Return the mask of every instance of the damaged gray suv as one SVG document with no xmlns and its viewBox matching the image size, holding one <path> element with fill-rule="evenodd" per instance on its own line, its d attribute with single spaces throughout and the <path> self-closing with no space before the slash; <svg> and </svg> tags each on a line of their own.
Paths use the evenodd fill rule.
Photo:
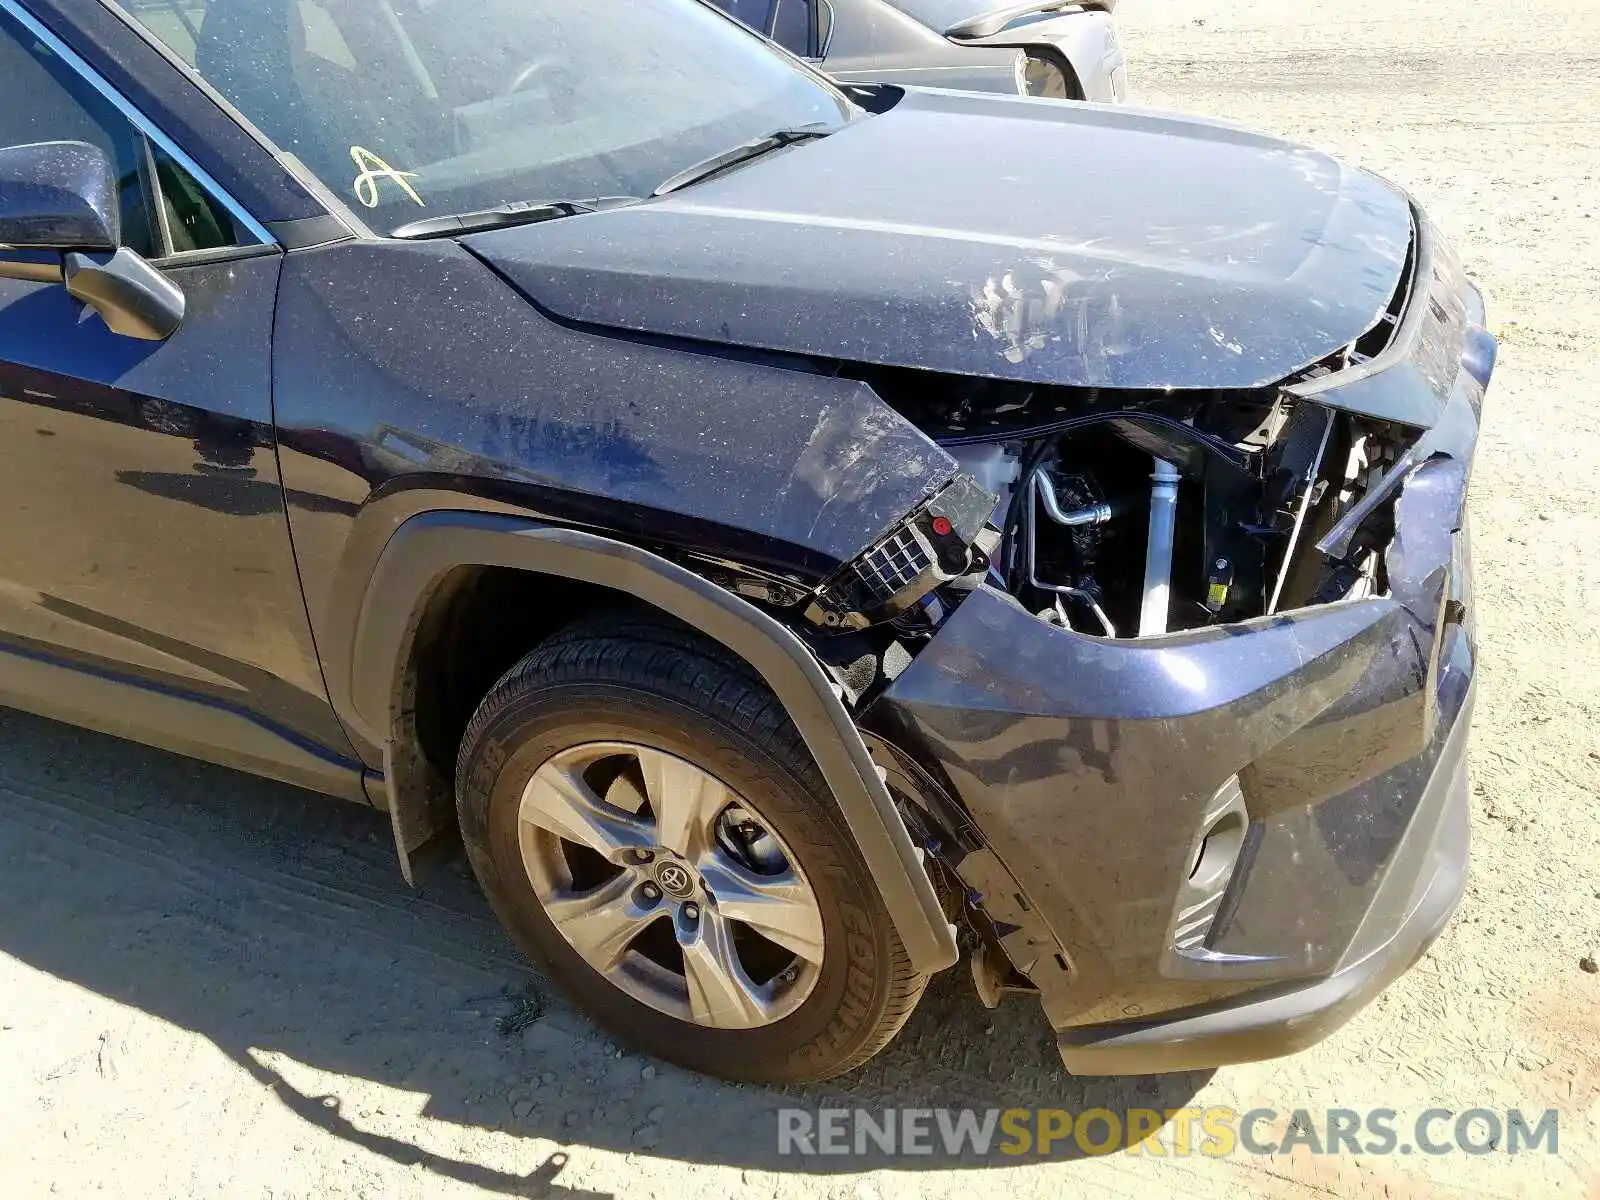
<svg viewBox="0 0 1600 1200">
<path fill-rule="evenodd" d="M 1476 657 L 1465 495 L 1494 350 L 1480 297 L 1429 220 L 1396 188 L 1309 149 L 1202 119 L 1000 96 L 837 84 L 694 0 L 174 0 L 0 0 L 0 492 L 13 519 L 0 528 L 0 701 L 368 804 L 387 813 L 405 873 L 455 838 L 515 941 L 597 1019 L 644 1050 L 717 1076 L 798 1081 L 846 1072 L 885 1046 L 964 946 L 983 1002 L 1025 993 L 1043 1006 L 1072 1072 L 1192 1069 L 1292 1052 L 1330 1032 L 1423 954 L 1460 897 L 1467 857 L 1466 743 Z"/>
</svg>

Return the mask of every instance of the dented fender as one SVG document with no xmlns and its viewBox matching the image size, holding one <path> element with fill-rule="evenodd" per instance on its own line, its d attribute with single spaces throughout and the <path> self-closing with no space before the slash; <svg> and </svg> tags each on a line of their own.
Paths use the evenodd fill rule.
<svg viewBox="0 0 1600 1200">
<path fill-rule="evenodd" d="M 451 504 L 518 513 L 656 549 L 744 565 L 805 589 L 826 579 L 900 521 L 955 474 L 955 461 L 862 384 L 757 353 L 717 353 L 670 339 L 624 338 L 554 320 L 467 250 L 452 242 L 366 241 L 296 252 L 284 262 L 277 310 L 274 393 L 288 514 L 314 632 L 336 675 L 349 655 L 350 615 L 376 557 L 401 520 L 434 505 L 435 491 L 457 497 Z M 423 295 L 450 295 L 421 321 L 407 311 Z"/>
<path fill-rule="evenodd" d="M 827 676 L 803 642 L 771 616 L 686 569 L 633 546 L 580 531 L 546 526 L 510 514 L 444 510 L 418 514 L 403 521 L 383 548 L 357 609 L 348 677 L 338 688 L 347 718 L 384 743 L 389 812 L 403 863 L 454 809 L 449 789 L 431 789 L 390 731 L 401 723 L 402 683 L 420 608 L 437 580 L 462 565 L 502 567 L 596 584 L 633 596 L 719 642 L 750 666 L 784 707 L 821 772 L 915 968 L 931 974 L 956 962 L 957 944 L 930 877 L 861 736 Z"/>
</svg>

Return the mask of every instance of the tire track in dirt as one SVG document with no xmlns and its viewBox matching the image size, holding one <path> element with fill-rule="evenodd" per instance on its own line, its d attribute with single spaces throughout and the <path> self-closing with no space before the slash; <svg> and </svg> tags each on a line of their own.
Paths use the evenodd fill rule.
<svg viewBox="0 0 1600 1200">
<path fill-rule="evenodd" d="M 443 962 L 512 978 L 532 973 L 487 919 L 364 881 L 358 874 L 333 874 L 299 863 L 296 868 L 265 869 L 240 857 L 218 856 L 219 843 L 168 823 L 102 807 L 94 797 L 19 779 L 0 772 L 0 844 L 10 840 L 8 829 L 20 827 L 53 839 L 65 849 L 64 859 L 90 852 L 123 866 L 134 866 L 149 878 L 179 884 L 197 897 L 249 904 L 253 914 L 271 912 L 286 929 L 301 934 L 309 921 L 333 936 L 348 936 L 354 928 L 405 953 L 425 953 Z M 438 932 L 441 923 L 456 933 L 454 938 Z"/>
</svg>

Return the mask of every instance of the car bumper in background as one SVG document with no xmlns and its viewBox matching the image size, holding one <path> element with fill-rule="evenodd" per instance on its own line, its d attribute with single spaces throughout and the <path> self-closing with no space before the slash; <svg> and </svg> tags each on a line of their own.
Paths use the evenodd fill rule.
<svg viewBox="0 0 1600 1200">
<path fill-rule="evenodd" d="M 1031 27 L 1030 31 L 1051 44 L 1071 65 L 1087 102 L 1120 103 L 1127 99 L 1128 73 L 1125 55 L 1112 18 L 1106 12 L 1088 11 L 1073 14 Z"/>
</svg>

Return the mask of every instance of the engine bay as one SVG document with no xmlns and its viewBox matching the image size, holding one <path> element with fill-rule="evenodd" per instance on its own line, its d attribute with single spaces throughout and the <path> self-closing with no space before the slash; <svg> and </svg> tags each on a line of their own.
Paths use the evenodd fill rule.
<svg viewBox="0 0 1600 1200">
<path fill-rule="evenodd" d="M 940 378 L 937 396 L 915 372 L 883 372 L 871 380 L 878 393 L 938 442 L 983 489 L 998 497 L 977 577 L 1006 590 L 1039 618 L 1086 635 L 1120 638 L 1200 628 L 1385 591 L 1382 551 L 1393 535 L 1381 501 L 1407 458 L 1406 429 L 1296 398 L 1282 389 L 1144 393 L 1040 387 L 995 380 Z M 1346 365 L 1336 361 L 1312 371 L 1312 376 Z"/>
</svg>

